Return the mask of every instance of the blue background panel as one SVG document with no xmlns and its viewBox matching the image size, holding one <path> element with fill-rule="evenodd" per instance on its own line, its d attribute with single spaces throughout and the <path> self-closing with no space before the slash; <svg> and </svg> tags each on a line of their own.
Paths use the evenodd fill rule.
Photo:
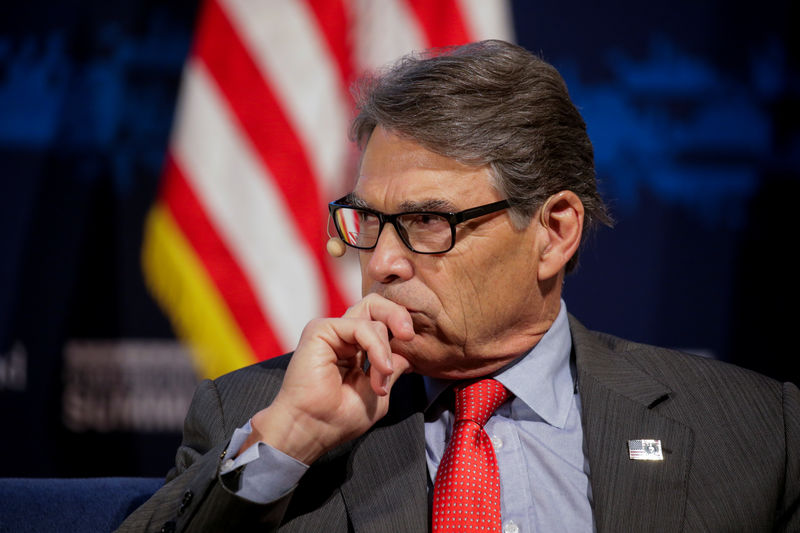
<svg viewBox="0 0 800 533">
<path fill-rule="evenodd" d="M 779 379 L 800 382 L 791 332 L 795 326 L 798 283 L 791 257 L 797 242 L 795 206 L 800 190 L 800 74 L 798 67 L 797 2 L 670 1 L 595 3 L 542 0 L 513 3 L 516 40 L 559 67 L 586 122 L 595 147 L 598 178 L 617 225 L 593 234 L 584 249 L 579 270 L 567 279 L 565 290 L 569 309 L 591 328 L 645 342 L 691 350 L 764 372 Z M 179 440 L 178 433 L 73 433 L 61 419 L 64 345 L 72 339 L 170 339 L 173 335 L 168 322 L 143 288 L 139 258 L 143 218 L 156 193 L 182 71 L 198 6 L 195 1 L 62 1 L 5 4 L 0 15 L 0 357 L 0 414 L 15 436 L 0 442 L 5 457 L 36 456 L 36 461 L 6 461 L 0 467 L 0 475 L 164 475 Z M 13 356 L 24 352 L 27 363 L 24 389 L 15 388 Z"/>
</svg>

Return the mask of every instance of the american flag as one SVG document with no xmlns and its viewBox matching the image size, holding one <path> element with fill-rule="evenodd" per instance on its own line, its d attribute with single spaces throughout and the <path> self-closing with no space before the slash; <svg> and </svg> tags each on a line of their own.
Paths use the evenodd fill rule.
<svg viewBox="0 0 800 533">
<path fill-rule="evenodd" d="M 663 455 L 660 440 L 648 439 L 628 440 L 629 458 L 635 460 L 663 460 Z"/>
<path fill-rule="evenodd" d="M 382 66 L 410 51 L 489 38 L 512 39 L 509 6 L 501 0 L 206 0 L 201 9 L 193 47 L 186 65 L 160 193 L 147 218 L 142 260 L 148 286 L 171 320 L 178 335 L 190 343 L 199 375 L 212 377 L 292 349 L 307 321 L 318 316 L 338 316 L 359 297 L 358 271 L 352 257 L 334 261 L 325 254 L 326 204 L 351 188 L 356 155 L 346 138 L 353 107 L 348 87 L 360 72 Z"/>
</svg>

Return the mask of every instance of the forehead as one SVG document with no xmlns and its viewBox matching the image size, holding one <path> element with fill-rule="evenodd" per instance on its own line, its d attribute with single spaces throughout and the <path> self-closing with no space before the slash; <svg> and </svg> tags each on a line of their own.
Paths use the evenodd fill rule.
<svg viewBox="0 0 800 533">
<path fill-rule="evenodd" d="M 490 172 L 488 166 L 473 167 L 430 151 L 413 141 L 388 132 L 379 126 L 372 134 L 363 154 L 354 194 L 373 208 L 390 211 L 406 208 L 410 205 L 436 203 L 454 210 L 458 210 L 475 205 L 475 201 L 480 200 L 484 203 L 501 198 L 490 183 Z"/>
</svg>

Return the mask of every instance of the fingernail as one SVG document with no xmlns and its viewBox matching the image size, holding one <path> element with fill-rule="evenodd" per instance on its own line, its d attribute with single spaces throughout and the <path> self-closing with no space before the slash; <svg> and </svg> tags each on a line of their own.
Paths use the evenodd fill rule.
<svg viewBox="0 0 800 533">
<path fill-rule="evenodd" d="M 390 376 L 386 375 L 383 380 L 383 384 L 382 389 L 383 387 L 384 392 L 389 393 L 389 390 Z"/>
</svg>

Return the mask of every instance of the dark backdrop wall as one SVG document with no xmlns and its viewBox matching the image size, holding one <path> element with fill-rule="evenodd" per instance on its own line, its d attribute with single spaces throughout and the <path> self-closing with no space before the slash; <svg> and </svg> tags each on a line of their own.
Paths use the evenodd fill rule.
<svg viewBox="0 0 800 533">
<path fill-rule="evenodd" d="M 0 445 L 4 458 L 0 476 L 163 475 L 180 438 L 176 429 L 194 382 L 166 319 L 149 297 L 142 282 L 139 260 L 143 216 L 154 197 L 169 132 L 182 65 L 188 52 L 197 4 L 191 1 L 22 2 L 0 7 L 0 416 L 6 431 Z M 799 290 L 793 266 L 795 200 L 800 189 L 800 77 L 796 36 L 797 2 L 769 0 L 765 2 L 616 1 L 613 6 L 544 0 L 513 3 L 516 39 L 560 68 L 587 122 L 595 146 L 598 177 L 618 224 L 593 236 L 565 290 L 569 309 L 590 327 L 637 340 L 686 349 L 753 368 L 782 380 L 800 381 L 791 339 Z M 176 367 L 160 380 L 135 378 L 137 370 L 105 364 L 133 354 Z M 163 423 L 141 416 L 126 403 L 132 395 L 159 398 L 150 409 L 163 415 Z M 89 407 L 100 401 L 109 411 L 97 416 Z M 95 370 L 90 379 L 79 371 L 89 365 Z M 85 390 L 103 391 L 100 397 L 86 397 Z"/>
</svg>

